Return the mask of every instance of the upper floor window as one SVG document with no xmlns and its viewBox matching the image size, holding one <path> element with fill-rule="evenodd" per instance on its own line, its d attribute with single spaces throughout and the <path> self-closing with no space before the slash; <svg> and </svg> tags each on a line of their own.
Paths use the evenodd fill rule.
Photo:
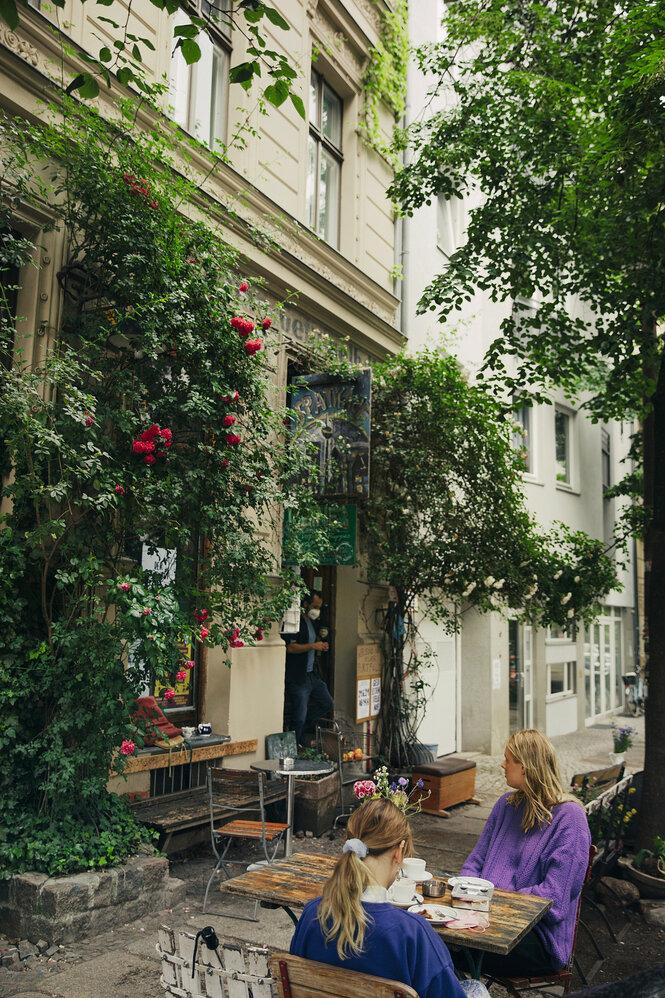
<svg viewBox="0 0 665 998">
<path fill-rule="evenodd" d="M 437 197 L 437 246 L 448 258 L 465 243 L 466 210 L 464 201 L 457 197 L 447 198 L 440 192 Z"/>
<path fill-rule="evenodd" d="M 601 430 L 601 447 L 602 469 L 602 482 L 603 492 L 606 492 L 611 486 L 611 461 L 610 438 L 609 434 L 606 430 Z"/>
<path fill-rule="evenodd" d="M 338 247 L 339 229 L 342 154 L 341 146 L 343 101 L 318 73 L 312 70 L 310 91 L 307 193 L 307 211 L 308 225 L 333 248 Z"/>
<path fill-rule="evenodd" d="M 559 409 L 555 409 L 555 466 L 557 483 L 570 485 L 572 481 L 572 418 L 570 414 Z"/>
<path fill-rule="evenodd" d="M 532 442 L 532 430 L 533 412 L 532 407 L 524 405 L 515 414 L 515 419 L 519 426 L 515 431 L 513 439 L 514 446 L 523 464 L 523 469 L 526 474 L 534 474 L 534 468 Z"/>
<path fill-rule="evenodd" d="M 208 22 L 207 30 L 199 33 L 197 41 L 201 50 L 200 59 L 191 65 L 187 64 L 180 49 L 174 52 L 172 59 L 171 82 L 174 120 L 215 152 L 225 140 L 229 81 L 228 80 L 231 46 L 231 24 L 227 15 L 230 10 L 230 0 L 219 0 L 214 4 L 201 0 L 188 7 L 190 13 L 206 18 Z M 188 12 L 181 10 L 176 16 L 176 24 L 183 25 L 189 23 Z"/>
</svg>

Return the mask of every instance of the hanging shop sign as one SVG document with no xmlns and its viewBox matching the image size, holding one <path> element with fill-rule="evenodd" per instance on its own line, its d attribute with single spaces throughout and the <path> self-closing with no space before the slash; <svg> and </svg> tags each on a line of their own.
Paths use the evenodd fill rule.
<svg viewBox="0 0 665 998">
<path fill-rule="evenodd" d="M 319 375 L 297 376 L 290 388 L 291 427 L 295 444 L 308 450 L 317 471 L 315 489 L 317 495 L 330 498 L 359 499 L 369 496 L 370 430 L 371 414 L 371 372 L 368 368 L 355 377 Z"/>
<path fill-rule="evenodd" d="M 314 546 L 315 534 L 322 531 L 326 533 L 329 545 L 325 553 L 316 560 L 319 565 L 353 565 L 356 559 L 357 509 L 355 505 L 326 504 L 322 507 L 323 519 L 316 522 L 306 519 L 294 520 L 291 510 L 285 511 L 284 524 L 284 540 L 285 564 L 295 564 L 297 560 L 289 558 L 289 552 L 296 546 L 300 550 Z"/>
</svg>

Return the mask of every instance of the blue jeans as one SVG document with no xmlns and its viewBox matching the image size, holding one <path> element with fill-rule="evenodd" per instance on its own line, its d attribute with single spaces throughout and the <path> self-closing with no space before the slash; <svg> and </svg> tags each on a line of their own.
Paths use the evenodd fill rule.
<svg viewBox="0 0 665 998">
<path fill-rule="evenodd" d="M 331 712 L 334 706 L 334 701 L 325 683 L 311 671 L 303 683 L 285 682 L 285 711 L 295 731 L 298 744 L 302 744 L 303 729 L 307 726 L 313 726 L 323 716 Z"/>
</svg>

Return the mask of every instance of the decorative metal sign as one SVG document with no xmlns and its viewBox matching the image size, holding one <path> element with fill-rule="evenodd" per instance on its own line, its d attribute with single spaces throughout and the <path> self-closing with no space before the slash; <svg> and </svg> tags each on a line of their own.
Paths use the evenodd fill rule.
<svg viewBox="0 0 665 998">
<path fill-rule="evenodd" d="M 294 523 L 290 510 L 286 510 L 284 521 L 284 548 L 288 552 L 293 535 L 302 544 L 307 542 L 309 535 L 316 530 L 325 530 L 329 540 L 329 547 L 319 559 L 318 565 L 354 565 L 356 557 L 357 509 L 355 505 L 326 504 L 321 508 L 325 515 L 326 523 L 317 522 L 314 526 L 307 520 L 302 519 Z M 292 563 L 287 556 L 285 560 L 286 565 Z"/>
<path fill-rule="evenodd" d="M 291 387 L 292 431 L 296 444 L 307 448 L 317 471 L 315 490 L 317 495 L 328 498 L 361 499 L 369 495 L 370 426 L 371 412 L 371 372 L 368 368 L 356 376 L 309 375 L 296 377 Z"/>
</svg>

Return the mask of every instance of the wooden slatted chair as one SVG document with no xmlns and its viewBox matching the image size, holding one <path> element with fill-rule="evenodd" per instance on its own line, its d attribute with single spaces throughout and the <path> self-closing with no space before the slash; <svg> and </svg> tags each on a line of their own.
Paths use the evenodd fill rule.
<svg viewBox="0 0 665 998">
<path fill-rule="evenodd" d="M 270 969 L 277 986 L 278 998 L 418 998 L 416 991 L 407 985 L 366 974 L 343 969 L 280 952 L 273 955 L 270 960 Z"/>
<path fill-rule="evenodd" d="M 596 847 L 592 844 L 590 848 L 589 861 L 583 886 L 579 896 L 576 911 L 575 926 L 570 957 L 565 967 L 545 975 L 532 977 L 496 977 L 488 974 L 488 988 L 494 983 L 498 984 L 516 998 L 527 992 L 534 991 L 541 991 L 560 986 L 564 996 L 569 994 L 572 981 L 575 949 L 583 891 L 590 878 Z"/>
<path fill-rule="evenodd" d="M 265 805 L 267 799 L 283 799 L 285 792 L 280 785 L 266 789 L 266 777 L 264 773 L 239 770 L 231 770 L 208 767 L 207 778 L 210 812 L 210 824 L 212 848 L 217 861 L 207 884 L 202 912 L 206 912 L 209 890 L 216 873 L 222 867 L 227 878 L 231 876 L 227 864 L 234 862 L 225 858 L 232 842 L 241 839 L 259 841 L 262 846 L 266 863 L 272 863 L 288 827 L 286 823 L 265 821 Z M 244 817 L 235 818 L 220 826 L 219 817 L 215 820 L 215 812 L 220 806 L 227 812 L 245 814 L 254 812 L 259 815 L 258 820 L 249 820 Z M 255 908 L 252 920 L 256 920 L 257 902 Z"/>
<path fill-rule="evenodd" d="M 168 998 L 272 998 L 274 982 L 268 966 L 269 954 L 265 947 L 247 946 L 221 940 L 216 950 L 199 945 L 194 958 L 196 936 L 187 932 L 179 932 L 177 940 L 172 928 L 160 924 L 159 931 L 159 942 L 156 948 L 161 960 L 161 984 Z"/>
</svg>

